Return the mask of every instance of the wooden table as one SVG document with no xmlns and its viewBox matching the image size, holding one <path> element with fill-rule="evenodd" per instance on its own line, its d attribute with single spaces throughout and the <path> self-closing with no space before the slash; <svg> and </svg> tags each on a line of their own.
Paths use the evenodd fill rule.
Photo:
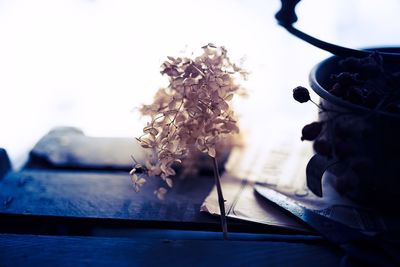
<svg viewBox="0 0 400 267">
<path fill-rule="evenodd" d="M 80 130 L 71 128 L 58 128 L 42 138 L 32 150 L 27 164 L 19 171 L 13 171 L 5 151 L 0 149 L 0 266 L 166 266 L 338 266 L 344 253 L 325 241 L 321 237 L 264 225 L 239 221 L 229 221 L 230 241 L 223 241 L 218 218 L 199 211 L 201 204 L 213 186 L 213 177 L 206 171 L 188 179 L 177 180 L 165 201 L 158 200 L 153 193 L 160 179 L 150 179 L 139 194 L 134 192 L 128 173 L 131 166 L 129 155 L 138 148 L 132 140 L 120 138 L 94 138 L 85 136 Z"/>
</svg>

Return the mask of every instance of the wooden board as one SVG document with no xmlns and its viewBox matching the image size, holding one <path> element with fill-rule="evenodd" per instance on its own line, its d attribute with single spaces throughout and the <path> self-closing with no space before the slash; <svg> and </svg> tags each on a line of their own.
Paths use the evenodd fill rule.
<svg viewBox="0 0 400 267">
<path fill-rule="evenodd" d="M 164 201 L 159 201 L 152 192 L 160 186 L 160 178 L 149 178 L 148 182 L 139 193 L 135 192 L 131 183 L 129 175 L 125 172 L 81 172 L 38 169 L 40 170 L 26 170 L 19 172 L 10 172 L 0 183 L 0 218 L 3 222 L 0 226 L 0 231 L 6 232 L 47 233 L 59 234 L 63 232 L 85 234 L 98 227 L 118 228 L 125 227 L 150 227 L 157 228 L 209 230 L 220 231 L 220 219 L 199 211 L 204 199 L 214 185 L 214 178 L 206 176 L 197 176 L 181 180 L 177 178 L 174 186 L 167 195 Z M 296 231 L 283 229 L 276 227 L 233 220 L 229 222 L 230 231 L 254 232 L 293 233 Z"/>
<path fill-rule="evenodd" d="M 127 171 L 130 167 L 129 155 L 121 154 L 113 158 L 120 147 L 125 147 L 126 140 L 102 139 L 92 139 L 75 129 L 58 129 L 56 135 L 51 133 L 41 140 L 32 152 L 30 161 L 21 172 L 11 172 L 9 165 L 5 165 L 3 178 L 0 178 L 0 266 L 161 266 L 306 266 L 337 266 L 342 254 L 319 237 L 311 236 L 275 235 L 249 235 L 242 232 L 271 233 L 275 232 L 288 234 L 295 232 L 268 226 L 238 221 L 229 221 L 231 241 L 221 241 L 220 224 L 219 218 L 200 212 L 200 206 L 214 184 L 214 178 L 208 175 L 196 176 L 184 179 L 175 179 L 175 183 L 164 201 L 159 201 L 152 192 L 162 185 L 159 178 L 150 178 L 140 193 L 135 193 Z M 68 143 L 64 136 L 76 135 Z M 120 146 L 114 146 L 120 141 Z M 182 229 L 195 231 L 181 231 Z"/>
<path fill-rule="evenodd" d="M 314 266 L 323 267 L 338 266 L 342 253 L 329 246 L 318 243 L 314 243 L 263 241 L 247 241 L 233 240 L 229 241 L 213 240 L 180 239 L 124 238 L 85 237 L 45 236 L 16 235 L 2 234 L 0 238 L 0 266 L 116 266 L 244 266 Z"/>
<path fill-rule="evenodd" d="M 158 178 L 151 178 L 138 194 L 134 191 L 129 174 L 124 172 L 118 173 L 109 173 L 105 172 L 89 173 L 43 170 L 27 170 L 16 173 L 10 173 L 0 182 L 0 212 L 5 213 L 34 215 L 103 218 L 138 220 L 149 220 L 179 222 L 207 221 L 206 216 L 199 213 L 200 206 L 204 198 L 208 193 L 213 185 L 213 180 L 209 177 L 194 177 L 177 182 L 167 195 L 166 201 L 159 201 L 152 192 L 160 186 Z"/>
</svg>

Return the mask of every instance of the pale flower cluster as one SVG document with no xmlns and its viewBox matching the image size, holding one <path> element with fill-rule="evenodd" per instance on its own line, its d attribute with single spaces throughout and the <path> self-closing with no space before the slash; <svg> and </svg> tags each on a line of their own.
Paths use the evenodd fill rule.
<svg viewBox="0 0 400 267">
<path fill-rule="evenodd" d="M 212 43 L 202 48 L 204 53 L 195 59 L 170 57 L 161 65 L 161 73 L 169 76 L 169 86 L 158 90 L 152 104 L 143 106 L 140 110 L 142 114 L 152 118 L 143 129 L 143 135 L 137 139 L 142 147 L 150 150 L 150 155 L 144 166 L 136 166 L 130 173 L 137 192 L 145 182 L 145 178 L 139 178 L 136 173 L 140 169 L 150 176 L 160 176 L 168 187 L 172 187 L 173 183 L 170 177 L 175 175 L 175 170 L 171 167 L 175 163 L 181 163 L 191 150 L 193 144 L 200 151 L 206 153 L 211 157 L 216 157 L 216 145 L 224 135 L 234 133 L 239 131 L 230 103 L 235 93 L 244 93 L 243 89 L 235 82 L 235 78 L 239 77 L 246 79 L 246 72 L 231 62 L 227 55 L 227 50 L 223 47 L 215 47 Z M 164 198 L 167 189 L 162 187 L 154 192 L 160 199 Z"/>
</svg>

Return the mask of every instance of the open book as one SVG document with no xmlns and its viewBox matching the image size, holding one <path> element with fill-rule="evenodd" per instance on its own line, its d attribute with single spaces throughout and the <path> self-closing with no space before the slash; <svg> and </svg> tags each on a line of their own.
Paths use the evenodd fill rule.
<svg viewBox="0 0 400 267">
<path fill-rule="evenodd" d="M 308 230 L 295 219 L 285 213 L 279 208 L 269 203 L 255 192 L 253 188 L 255 183 L 267 186 L 283 193 L 295 199 L 306 207 L 317 211 L 323 215 L 365 232 L 376 232 L 385 229 L 385 224 L 382 218 L 359 206 L 338 194 L 332 186 L 332 177 L 325 175 L 323 182 L 324 198 L 319 198 L 306 188 L 305 171 L 306 165 L 312 154 L 310 143 L 306 143 L 294 138 L 295 134 L 288 132 L 281 133 L 265 138 L 254 138 L 255 141 L 244 146 L 233 150 L 226 165 L 226 172 L 222 175 L 221 180 L 224 195 L 227 217 L 298 230 Z M 202 205 L 201 210 L 216 215 L 220 215 L 215 186 Z"/>
</svg>

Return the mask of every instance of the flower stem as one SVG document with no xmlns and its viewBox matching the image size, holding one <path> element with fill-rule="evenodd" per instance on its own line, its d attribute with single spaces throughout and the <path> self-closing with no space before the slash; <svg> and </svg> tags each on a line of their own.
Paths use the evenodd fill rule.
<svg viewBox="0 0 400 267">
<path fill-rule="evenodd" d="M 217 160 L 216 157 L 212 157 L 213 163 L 213 167 L 215 182 L 217 190 L 218 197 L 218 201 L 221 215 L 221 224 L 223 232 L 223 236 L 224 240 L 228 240 L 228 233 L 226 216 L 225 209 L 225 201 L 223 195 L 220 181 L 220 177 L 219 173 Z"/>
</svg>

